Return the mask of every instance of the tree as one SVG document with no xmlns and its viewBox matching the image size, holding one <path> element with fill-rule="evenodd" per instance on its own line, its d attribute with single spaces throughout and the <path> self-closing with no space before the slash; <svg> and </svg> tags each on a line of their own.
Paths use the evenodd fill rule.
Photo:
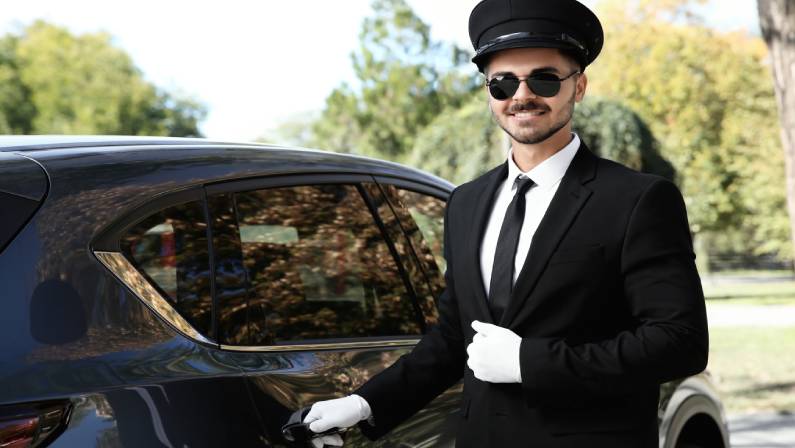
<svg viewBox="0 0 795 448">
<path fill-rule="evenodd" d="M 483 92 L 479 91 L 475 94 L 470 95 L 467 102 L 460 108 L 450 107 L 442 113 L 417 136 L 414 147 L 405 163 L 431 172 L 456 184 L 468 181 L 484 173 L 504 160 L 507 151 L 502 131 L 493 121 Z"/>
<path fill-rule="evenodd" d="M 774 97 L 766 64 L 767 52 L 762 40 L 741 32 L 721 33 L 707 28 L 689 8 L 695 1 L 605 0 L 599 6 L 606 32 L 605 47 L 597 62 L 589 70 L 591 92 L 624 103 L 639 114 L 658 139 L 661 154 L 673 164 L 687 204 L 692 230 L 699 237 L 708 234 L 732 234 L 733 250 L 757 252 L 762 248 L 785 255 L 791 251 L 782 251 L 781 241 L 789 241 L 789 235 L 782 236 L 779 224 L 771 226 L 769 222 L 785 219 L 784 210 L 775 210 L 785 190 L 776 178 L 782 158 L 774 156 L 781 144 L 770 137 L 776 135 Z"/>
<path fill-rule="evenodd" d="M 781 138 L 783 145 L 786 170 L 787 201 L 790 218 L 790 227 L 791 235 L 795 238 L 795 192 L 795 0 L 758 0 L 758 6 L 761 28 L 764 39 L 770 50 L 774 80 L 774 85 L 780 117 L 781 129 Z"/>
<path fill-rule="evenodd" d="M 31 124 L 35 111 L 30 100 L 31 93 L 27 87 L 20 78 L 18 62 L 16 55 L 18 40 L 17 36 L 6 36 L 0 39 L 0 133 L 5 134 L 15 133 L 20 134 L 26 134 L 31 132 Z"/>
<path fill-rule="evenodd" d="M 658 153 L 659 144 L 654 137 L 649 127 L 640 116 L 623 104 L 590 95 L 576 108 L 573 120 L 573 130 L 586 142 L 590 149 L 602 157 L 616 161 L 636 170 L 662 176 L 673 181 L 677 173 L 672 165 Z"/>
<path fill-rule="evenodd" d="M 309 111 L 307 112 L 301 112 L 282 117 L 276 124 L 276 126 L 263 133 L 261 137 L 257 138 L 257 142 L 298 147 L 308 147 L 312 146 L 313 140 L 312 128 L 318 120 L 320 116 L 319 111 Z"/>
<path fill-rule="evenodd" d="M 341 151 L 381 157 L 399 161 L 403 160 L 414 144 L 416 137 L 422 129 L 448 107 L 461 105 L 466 93 L 475 88 L 475 76 L 464 74 L 458 69 L 468 63 L 468 53 L 456 47 L 431 41 L 429 26 L 416 16 L 404 0 L 372 0 L 374 15 L 365 19 L 360 34 L 360 45 L 352 57 L 357 82 L 353 85 L 344 84 L 332 92 L 320 119 L 313 128 L 315 146 Z"/>
<path fill-rule="evenodd" d="M 67 30 L 39 20 L 30 25 L 19 35 L 6 35 L 0 41 L 0 131 L 17 133 L 104 134 L 199 136 L 198 124 L 206 114 L 205 108 L 195 100 L 164 91 L 146 81 L 125 52 L 112 44 L 111 37 L 104 33 L 74 35 Z"/>
</svg>

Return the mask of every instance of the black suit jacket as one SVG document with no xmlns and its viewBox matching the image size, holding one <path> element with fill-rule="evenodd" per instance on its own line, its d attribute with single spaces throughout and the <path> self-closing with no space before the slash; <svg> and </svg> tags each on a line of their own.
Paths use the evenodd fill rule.
<svg viewBox="0 0 795 448">
<path fill-rule="evenodd" d="M 656 447 L 659 384 L 700 372 L 707 366 L 708 340 L 705 306 L 682 195 L 673 183 L 660 177 L 639 173 L 613 162 L 594 156 L 583 143 L 573 159 L 532 240 L 530 252 L 515 285 L 511 300 L 500 322 L 492 322 L 481 273 L 479 250 L 497 188 L 507 176 L 507 162 L 478 178 L 456 188 L 448 200 L 445 216 L 446 289 L 439 300 L 440 321 L 410 353 L 355 391 L 370 403 L 376 426 L 359 425 L 370 439 L 382 436 L 421 408 L 463 376 L 464 386 L 457 446 L 468 447 L 530 446 L 535 447 Z M 496 384 L 480 381 L 466 365 L 466 347 L 475 335 L 470 323 L 476 319 L 509 328 L 523 338 L 520 351 L 522 384 Z"/>
</svg>

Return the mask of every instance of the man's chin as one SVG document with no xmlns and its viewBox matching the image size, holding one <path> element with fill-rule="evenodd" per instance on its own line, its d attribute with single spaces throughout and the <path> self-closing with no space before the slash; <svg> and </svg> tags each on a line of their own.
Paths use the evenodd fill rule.
<svg viewBox="0 0 795 448">
<path fill-rule="evenodd" d="M 523 129 L 518 131 L 508 132 L 511 137 L 517 142 L 521 144 L 535 144 L 540 143 L 546 140 L 551 136 L 547 133 L 539 132 L 527 132 L 527 129 Z"/>
</svg>

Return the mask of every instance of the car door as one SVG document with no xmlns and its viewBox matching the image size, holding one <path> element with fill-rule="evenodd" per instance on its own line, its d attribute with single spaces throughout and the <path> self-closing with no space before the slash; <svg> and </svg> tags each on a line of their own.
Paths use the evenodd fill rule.
<svg viewBox="0 0 795 448">
<path fill-rule="evenodd" d="M 286 445 L 279 431 L 292 412 L 317 401 L 344 396 L 411 350 L 434 317 L 433 300 L 422 268 L 393 210 L 372 177 L 365 175 L 332 175 L 326 174 L 276 177 L 207 186 L 207 191 L 212 227 L 219 342 L 247 374 L 249 388 L 269 444 Z M 453 443 L 437 415 L 447 415 L 455 411 L 449 399 L 440 406 L 433 404 L 381 441 L 388 446 L 436 446 Z M 356 429 L 346 434 L 346 446 L 370 445 Z"/>
<path fill-rule="evenodd" d="M 78 398 L 70 428 L 58 441 L 59 446 L 148 446 L 250 446 L 263 438 L 261 426 L 256 416 L 242 372 L 233 358 L 219 347 L 214 316 L 214 300 L 207 218 L 203 188 L 194 188 L 152 199 L 148 204 L 123 217 L 93 244 L 94 255 L 153 313 L 170 326 L 171 333 L 151 341 L 146 335 L 163 326 L 153 320 L 145 311 L 126 314 L 126 327 L 131 330 L 103 343 L 130 347 L 125 351 L 120 348 L 110 368 L 121 386 Z M 108 304 L 129 300 L 116 288 L 101 284 L 95 287 L 109 290 L 104 296 Z M 103 436 L 95 435 L 98 424 L 85 416 L 102 416 Z M 97 439 L 88 444 L 76 440 L 86 434 Z"/>
</svg>

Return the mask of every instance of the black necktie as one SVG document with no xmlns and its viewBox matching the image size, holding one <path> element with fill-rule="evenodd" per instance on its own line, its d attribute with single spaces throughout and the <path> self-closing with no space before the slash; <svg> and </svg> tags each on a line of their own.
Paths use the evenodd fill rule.
<svg viewBox="0 0 795 448">
<path fill-rule="evenodd" d="M 499 323 L 503 313 L 507 307 L 511 296 L 515 259 L 521 228 L 524 220 L 525 210 L 525 197 L 527 190 L 535 184 L 532 180 L 520 174 L 515 180 L 517 187 L 516 193 L 508 207 L 500 230 L 496 248 L 489 290 L 489 304 L 495 323 Z"/>
</svg>

